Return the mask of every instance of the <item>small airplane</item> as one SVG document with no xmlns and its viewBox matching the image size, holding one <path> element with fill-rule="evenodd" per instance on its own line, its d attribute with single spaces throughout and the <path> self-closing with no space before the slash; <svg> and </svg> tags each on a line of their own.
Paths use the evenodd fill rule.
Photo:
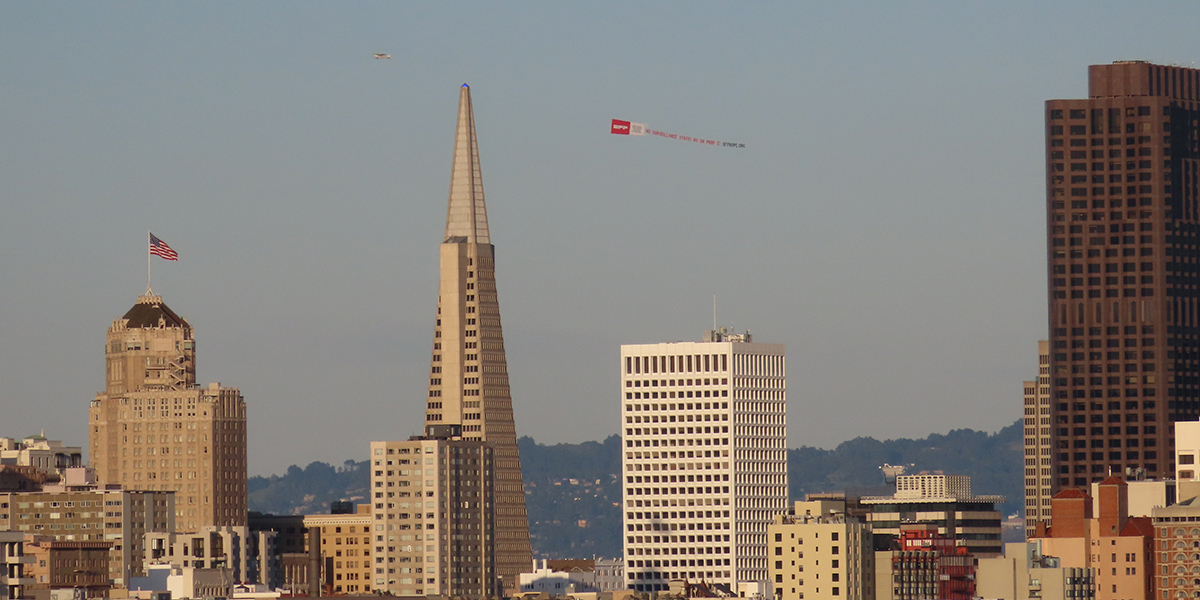
<svg viewBox="0 0 1200 600">
<path fill-rule="evenodd" d="M 375 59 L 389 59 L 392 57 L 388 54 L 380 53 L 376 53 L 373 55 Z"/>
</svg>

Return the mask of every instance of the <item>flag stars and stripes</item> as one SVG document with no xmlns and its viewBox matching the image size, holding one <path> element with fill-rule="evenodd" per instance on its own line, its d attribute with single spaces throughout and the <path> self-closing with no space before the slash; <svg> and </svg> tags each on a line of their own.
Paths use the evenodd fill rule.
<svg viewBox="0 0 1200 600">
<path fill-rule="evenodd" d="M 155 236 L 151 233 L 149 237 L 150 244 L 149 249 L 150 254 L 157 256 L 166 260 L 174 261 L 178 261 L 178 255 L 176 251 L 171 248 L 163 241 Z"/>
</svg>

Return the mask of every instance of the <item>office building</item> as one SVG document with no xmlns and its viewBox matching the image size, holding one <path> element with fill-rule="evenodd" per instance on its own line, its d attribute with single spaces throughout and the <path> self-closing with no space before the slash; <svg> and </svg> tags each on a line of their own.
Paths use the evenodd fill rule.
<svg viewBox="0 0 1200 600">
<path fill-rule="evenodd" d="M 894 547 L 902 539 L 902 524 L 928 524 L 933 526 L 938 534 L 955 541 L 955 545 L 964 547 L 976 556 L 993 556 L 1002 553 L 1001 528 L 1001 513 L 994 507 L 1006 501 L 1003 496 L 973 494 L 970 477 L 946 475 L 938 473 L 923 473 L 915 475 L 903 475 L 896 478 L 897 492 L 891 496 L 868 496 L 860 499 L 861 504 L 871 510 L 867 515 L 878 548 Z"/>
<path fill-rule="evenodd" d="M 1049 361 L 1049 340 L 1038 341 L 1038 376 L 1033 380 L 1023 382 L 1024 392 L 1024 469 L 1025 517 L 1027 524 L 1049 519 L 1053 484 L 1053 455 L 1051 437 L 1052 425 L 1051 421 Z"/>
<path fill-rule="evenodd" d="M 106 388 L 91 404 L 88 423 L 90 459 L 100 485 L 119 485 L 127 489 L 176 492 L 176 523 L 181 531 L 195 532 L 206 526 L 245 526 L 247 513 L 246 432 L 246 405 L 239 391 L 214 383 L 202 388 L 195 383 L 196 346 L 191 325 L 164 304 L 161 297 L 148 293 L 138 297 L 137 303 L 108 329 L 106 346 Z"/>
<path fill-rule="evenodd" d="M 1200 123 L 1200 70 L 1128 61 L 1089 67 L 1089 98 L 1046 101 L 1045 108 L 1047 187 L 1048 272 L 1054 492 L 1104 479 L 1109 474 L 1141 469 L 1150 477 L 1161 478 L 1174 472 L 1172 423 L 1200 417 L 1200 314 L 1197 310 L 1200 246 L 1196 235 Z"/>
<path fill-rule="evenodd" d="M 958 544 L 957 540 L 940 532 L 938 526 L 928 523 L 906 523 L 901 525 L 893 550 L 875 552 L 877 600 L 969 600 L 975 596 L 975 565 L 977 560 L 966 547 Z"/>
<path fill-rule="evenodd" d="M 1096 599 L 1101 600 L 1148 600 L 1153 598 L 1152 588 L 1155 569 L 1154 530 L 1150 517 L 1128 517 L 1128 490 L 1124 480 L 1111 476 L 1099 485 L 1099 512 L 1093 512 L 1092 498 L 1082 490 L 1070 489 L 1060 492 L 1053 498 L 1050 525 L 1048 529 L 1042 524 L 1029 533 L 1029 541 L 1040 543 L 1043 554 L 1058 558 L 1062 567 L 1095 570 Z"/>
<path fill-rule="evenodd" d="M 787 499 L 785 350 L 783 345 L 753 343 L 750 334 L 729 334 L 721 330 L 706 333 L 707 341 L 628 345 L 621 346 L 621 412 L 624 453 L 622 458 L 626 575 L 630 589 L 646 592 L 667 591 L 671 580 L 701 581 L 736 595 L 770 595 L 767 529 L 777 515 L 785 512 Z"/>
<path fill-rule="evenodd" d="M 487 442 L 462 439 L 458 426 L 428 426 L 430 435 L 403 441 L 371 442 L 373 521 L 373 591 L 401 596 L 424 595 L 460 596 L 473 600 L 502 594 L 496 556 L 495 480 L 498 476 L 493 446 Z M 322 546 L 327 557 L 331 546 L 324 535 Z"/>
<path fill-rule="evenodd" d="M 108 578 L 116 586 L 124 586 L 131 576 L 143 572 L 144 537 L 149 532 L 171 532 L 175 525 L 175 493 L 167 491 L 154 492 L 142 490 L 96 489 L 69 490 L 61 488 L 27 493 L 0 493 L 0 529 L 51 537 L 59 541 L 101 541 L 111 543 L 108 567 Z"/>
<path fill-rule="evenodd" d="M 531 567 L 532 556 L 522 476 L 514 421 L 495 276 L 495 250 L 490 238 L 470 91 L 464 83 L 460 93 L 452 175 L 444 240 L 440 247 L 440 281 L 426 414 L 426 425 L 460 425 L 464 439 L 489 442 L 494 449 L 496 463 L 495 562 L 507 590 L 516 590 L 518 574 Z"/>
<path fill-rule="evenodd" d="M 797 600 L 832 597 L 854 600 L 875 600 L 874 557 L 870 527 L 857 518 L 845 515 L 845 501 L 827 500 L 796 501 L 794 507 L 785 514 L 778 515 L 768 529 L 770 549 L 768 557 L 770 578 L 776 600 Z"/>
</svg>

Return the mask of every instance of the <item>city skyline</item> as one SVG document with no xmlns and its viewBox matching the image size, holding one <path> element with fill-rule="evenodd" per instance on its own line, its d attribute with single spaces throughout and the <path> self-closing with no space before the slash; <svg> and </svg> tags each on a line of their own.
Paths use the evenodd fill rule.
<svg viewBox="0 0 1200 600">
<path fill-rule="evenodd" d="M 544 442 L 596 440 L 619 431 L 612 413 L 613 350 L 621 344 L 687 338 L 711 325 L 714 293 L 720 322 L 788 345 L 793 359 L 793 407 L 832 406 L 828 420 L 790 422 L 788 444 L 826 447 L 856 436 L 903 437 L 960 427 L 994 430 L 1018 418 L 1015 385 L 1035 368 L 1030 343 L 1045 338 L 1041 108 L 1044 99 L 1077 97 L 1089 66 L 1129 58 L 1189 62 L 1199 53 L 1180 29 L 1194 7 L 1182 4 L 1169 22 L 1120 5 L 993 8 L 931 5 L 865 11 L 842 7 L 720 9 L 700 14 L 660 7 L 551 10 L 432 8 L 241 8 L 236 25 L 217 10 L 194 7 L 60 11 L 40 6 L 5 6 L 0 21 L 0 85 L 8 107 L 4 206 L 0 308 L 0 402 L 12 437 L 46 428 L 54 437 L 81 445 L 86 434 L 82 417 L 57 427 L 47 414 L 77 414 L 96 391 L 95 331 L 141 289 L 145 230 L 151 229 L 180 253 L 180 262 L 155 266 L 155 288 L 199 329 L 206 370 L 234 382 L 255 402 L 249 426 L 251 474 L 279 473 L 289 464 L 362 458 L 366 441 L 420 433 L 435 270 L 429 266 L 446 183 L 448 93 L 466 81 L 481 99 L 482 144 L 504 267 L 505 316 L 518 433 Z M 611 117 L 748 144 L 736 153 L 607 134 Z M 323 444 L 296 435 L 315 421 L 336 433 Z M 465 29 L 461 50 L 439 37 Z M 394 405 L 394 420 L 372 419 Z M 878 414 L 871 423 L 845 417 Z"/>
</svg>

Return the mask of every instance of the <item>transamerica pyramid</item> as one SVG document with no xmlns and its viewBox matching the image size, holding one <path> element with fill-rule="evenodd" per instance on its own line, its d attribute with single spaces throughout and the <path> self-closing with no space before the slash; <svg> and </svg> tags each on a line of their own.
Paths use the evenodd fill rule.
<svg viewBox="0 0 1200 600">
<path fill-rule="evenodd" d="M 455 146 L 445 236 L 440 248 L 440 284 L 425 425 L 461 425 L 463 438 L 493 443 L 495 450 L 495 565 L 507 591 L 517 589 L 517 574 L 531 569 L 532 556 L 521 467 L 516 436 L 495 278 L 494 248 L 490 239 L 473 113 L 469 88 L 465 83 L 460 90 Z"/>
</svg>

